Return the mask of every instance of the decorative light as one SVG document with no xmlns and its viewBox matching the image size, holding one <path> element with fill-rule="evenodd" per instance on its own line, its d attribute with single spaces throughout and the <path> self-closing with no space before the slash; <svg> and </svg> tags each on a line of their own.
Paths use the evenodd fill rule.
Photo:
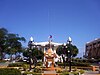
<svg viewBox="0 0 100 75">
<path fill-rule="evenodd" d="M 72 41 L 71 37 L 69 37 L 68 40 L 70 43 Z"/>
<path fill-rule="evenodd" d="M 33 37 L 32 38 L 31 36 L 30 41 L 33 41 Z"/>
</svg>

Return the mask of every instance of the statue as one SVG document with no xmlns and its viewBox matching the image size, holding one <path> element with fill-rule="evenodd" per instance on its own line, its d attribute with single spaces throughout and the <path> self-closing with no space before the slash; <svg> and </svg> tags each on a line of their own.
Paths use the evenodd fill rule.
<svg viewBox="0 0 100 75">
<path fill-rule="evenodd" d="M 44 63 L 47 69 L 48 68 L 54 68 L 54 63 L 55 65 L 54 59 L 57 57 L 53 50 L 50 48 L 47 50 L 48 51 L 44 53 Z"/>
</svg>

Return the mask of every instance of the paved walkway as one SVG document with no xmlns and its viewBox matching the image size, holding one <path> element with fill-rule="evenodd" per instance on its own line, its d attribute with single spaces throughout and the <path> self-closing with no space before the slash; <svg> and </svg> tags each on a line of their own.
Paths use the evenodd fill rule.
<svg viewBox="0 0 100 75">
<path fill-rule="evenodd" d="M 8 65 L 9 63 L 10 65 L 10 62 L 6 62 L 4 63 L 0 63 L 0 67 L 7 67 Z"/>
<path fill-rule="evenodd" d="M 60 75 L 56 73 L 56 71 L 43 71 L 45 72 L 41 75 Z"/>
<path fill-rule="evenodd" d="M 100 75 L 100 73 L 97 71 L 88 71 L 83 75 Z"/>
</svg>

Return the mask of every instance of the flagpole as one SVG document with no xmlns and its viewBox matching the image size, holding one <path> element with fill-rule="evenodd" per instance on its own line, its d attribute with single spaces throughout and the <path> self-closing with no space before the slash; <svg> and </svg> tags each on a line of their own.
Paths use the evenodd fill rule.
<svg viewBox="0 0 100 75">
<path fill-rule="evenodd" d="M 51 48 L 51 41 L 52 35 L 50 35 L 49 38 L 49 48 Z"/>
<path fill-rule="evenodd" d="M 51 48 L 51 42 L 49 37 L 49 48 Z"/>
<path fill-rule="evenodd" d="M 49 44 L 50 42 L 50 50 L 51 48 L 51 38 Z"/>
</svg>

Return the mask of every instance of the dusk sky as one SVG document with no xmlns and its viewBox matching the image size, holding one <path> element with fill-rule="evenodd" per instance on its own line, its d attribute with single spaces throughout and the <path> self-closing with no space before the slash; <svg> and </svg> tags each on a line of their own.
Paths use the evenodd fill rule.
<svg viewBox="0 0 100 75">
<path fill-rule="evenodd" d="M 25 37 L 27 41 L 26 43 L 23 43 L 23 46 L 27 46 L 27 43 L 32 35 L 33 39 L 34 37 L 35 42 L 41 42 L 48 41 L 48 36 L 51 35 L 54 42 L 57 42 L 62 43 L 67 42 L 67 40 L 69 36 L 72 38 L 73 44 L 77 46 L 79 50 L 79 56 L 82 56 L 84 51 L 85 51 L 85 46 L 86 42 L 94 40 L 96 38 L 100 38 L 100 0 L 0 0 L 0 27 L 2 27 L 6 28 L 9 32 L 18 34 L 21 36 Z"/>
</svg>

